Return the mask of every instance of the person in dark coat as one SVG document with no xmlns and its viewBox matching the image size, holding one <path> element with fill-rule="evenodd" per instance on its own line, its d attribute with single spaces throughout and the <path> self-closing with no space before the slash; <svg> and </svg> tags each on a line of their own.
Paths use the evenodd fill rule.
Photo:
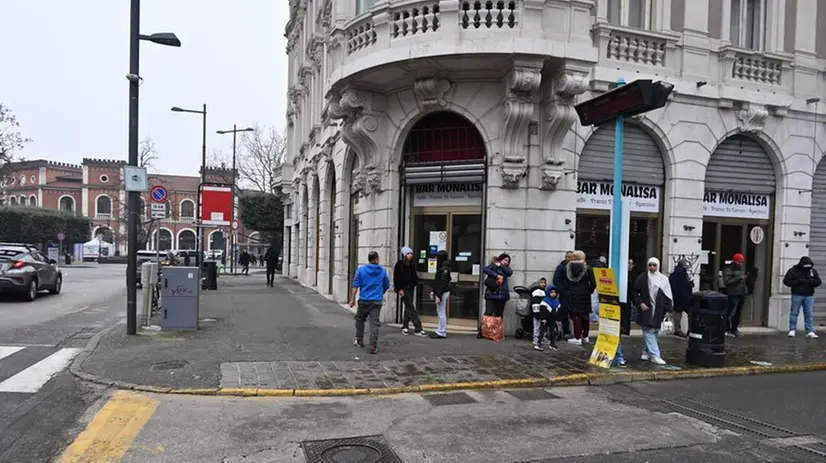
<svg viewBox="0 0 826 463">
<path fill-rule="evenodd" d="M 571 260 L 566 264 L 564 276 L 561 281 L 560 292 L 563 306 L 567 308 L 569 316 L 573 323 L 574 338 L 568 340 L 571 344 L 581 345 L 590 341 L 588 336 L 590 325 L 589 316 L 592 310 L 591 297 L 596 288 L 596 281 L 592 269 L 586 264 L 584 252 L 578 250 L 573 252 Z"/>
<path fill-rule="evenodd" d="M 239 263 L 242 267 L 242 274 L 249 276 L 248 275 L 251 255 L 246 251 L 243 251 L 240 256 L 239 259 Z"/>
<path fill-rule="evenodd" d="M 812 260 L 807 256 L 803 256 L 796 265 L 792 266 L 787 272 L 782 283 L 790 288 L 792 295 L 788 337 L 794 337 L 796 333 L 799 313 L 801 308 L 803 309 L 806 334 L 807 338 L 816 339 L 819 337 L 814 330 L 812 313 L 813 309 L 815 288 L 819 287 L 822 283 L 818 273 L 814 268 Z"/>
<path fill-rule="evenodd" d="M 739 327 L 740 320 L 745 301 L 745 297 L 748 292 L 747 281 L 749 274 L 745 267 L 745 256 L 741 253 L 734 253 L 731 264 L 725 267 L 723 271 L 723 281 L 728 301 L 727 317 L 728 321 L 727 331 L 726 335 L 732 337 L 740 336 Z"/>
<path fill-rule="evenodd" d="M 404 309 L 402 327 L 402 333 L 408 336 L 410 321 L 414 326 L 414 333 L 419 336 L 424 336 L 428 335 L 422 330 L 422 324 L 414 303 L 414 294 L 418 284 L 418 276 L 413 251 L 410 247 L 403 247 L 401 251 L 403 256 L 397 262 L 394 267 L 393 276 L 393 283 L 394 289 L 401 298 Z"/>
<path fill-rule="evenodd" d="M 552 285 L 561 291 L 562 281 L 566 274 L 566 264 L 572 259 L 573 251 L 567 251 L 565 255 L 565 259 L 558 264 L 552 279 Z M 561 321 L 563 337 L 566 340 L 571 338 L 571 329 L 569 316 L 567 308 L 563 305 L 561 305 L 556 319 Z"/>
<path fill-rule="evenodd" d="M 681 330 L 684 325 L 687 330 L 687 316 L 685 325 L 682 322 L 683 315 L 688 313 L 693 292 L 694 283 L 688 274 L 689 262 L 682 258 L 675 267 L 674 271 L 669 276 L 669 281 L 673 295 L 674 323 L 674 335 L 680 337 L 685 337 L 686 333 Z"/>
<path fill-rule="evenodd" d="M 649 361 L 660 366 L 666 364 L 661 355 L 658 344 L 657 337 L 666 314 L 673 310 L 673 296 L 668 277 L 660 272 L 660 263 L 657 258 L 653 257 L 648 260 L 648 271 L 638 276 L 634 286 L 634 304 L 638 307 L 637 316 L 637 322 L 642 328 L 645 345 L 641 358 L 644 361 Z"/>
<path fill-rule="evenodd" d="M 276 252 L 273 247 L 269 247 L 262 259 L 266 265 L 266 270 L 267 286 L 272 287 L 274 286 L 274 278 L 278 257 Z"/>
<path fill-rule="evenodd" d="M 503 317 L 505 305 L 510 298 L 508 279 L 513 273 L 510 267 L 511 263 L 511 258 L 508 254 L 504 253 L 496 258 L 492 263 L 484 268 L 483 272 L 486 276 L 486 281 L 490 280 L 496 283 L 489 286 L 486 282 L 485 295 L 486 304 L 485 309 L 485 315 L 501 318 Z"/>
</svg>

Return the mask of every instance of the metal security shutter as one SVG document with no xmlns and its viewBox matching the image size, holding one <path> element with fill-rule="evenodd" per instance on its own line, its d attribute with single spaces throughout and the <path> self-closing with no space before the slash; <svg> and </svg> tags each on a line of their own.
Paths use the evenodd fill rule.
<svg viewBox="0 0 826 463">
<path fill-rule="evenodd" d="M 826 165 L 822 160 L 816 171 L 813 182 L 811 214 L 810 243 L 809 254 L 822 278 L 826 278 Z M 822 287 L 816 291 L 814 313 L 815 325 L 826 325 L 826 299 Z"/>
<path fill-rule="evenodd" d="M 472 183 L 476 182 L 481 183 L 485 181 L 486 166 L 484 162 L 468 163 L 405 165 L 403 169 L 403 180 L 406 185 L 444 183 Z"/>
<path fill-rule="evenodd" d="M 771 195 L 775 194 L 776 184 L 773 164 L 765 151 L 756 141 L 741 135 L 735 135 L 723 141 L 713 153 L 706 171 L 705 184 L 705 189 L 712 191 L 726 191 L 730 190 L 760 194 Z"/>
<path fill-rule="evenodd" d="M 650 185 L 663 185 L 665 181 L 664 164 L 662 155 L 659 147 L 652 137 L 643 129 L 635 124 L 626 122 L 624 130 L 623 161 L 623 182 Z M 614 138 L 616 130 L 614 124 L 608 124 L 597 129 L 586 142 L 580 157 L 578 179 L 596 181 L 613 181 Z"/>
</svg>

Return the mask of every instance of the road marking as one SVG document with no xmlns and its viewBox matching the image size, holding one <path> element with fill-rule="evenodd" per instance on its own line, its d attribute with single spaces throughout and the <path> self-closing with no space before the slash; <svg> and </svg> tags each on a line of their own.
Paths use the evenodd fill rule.
<svg viewBox="0 0 826 463">
<path fill-rule="evenodd" d="M 23 349 L 24 349 L 24 347 L 2 346 L 0 346 L 0 359 L 2 359 L 15 353 Z"/>
<path fill-rule="evenodd" d="M 74 357 L 83 350 L 79 348 L 64 348 L 60 350 L 0 383 L 0 392 L 35 393 L 55 375 L 67 367 Z"/>
<path fill-rule="evenodd" d="M 142 395 L 124 391 L 117 391 L 107 402 L 83 431 L 77 437 L 56 462 L 59 463 L 78 463 L 119 462 L 131 446 L 134 440 L 148 421 L 154 414 L 159 405 L 158 401 Z"/>
</svg>

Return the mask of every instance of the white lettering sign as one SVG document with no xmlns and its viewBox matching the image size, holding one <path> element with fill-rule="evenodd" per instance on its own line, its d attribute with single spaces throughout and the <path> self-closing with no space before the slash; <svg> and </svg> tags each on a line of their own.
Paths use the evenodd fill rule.
<svg viewBox="0 0 826 463">
<path fill-rule="evenodd" d="M 704 216 L 753 219 L 769 219 L 770 215 L 770 199 L 768 195 L 739 192 L 727 192 L 707 191 L 704 193 L 703 206 L 703 212 Z"/>
<path fill-rule="evenodd" d="M 456 206 L 479 205 L 481 202 L 483 190 L 483 185 L 479 183 L 458 183 L 454 184 L 425 184 L 413 186 L 413 206 L 417 207 L 440 206 Z"/>
<path fill-rule="evenodd" d="M 577 208 L 589 209 L 611 210 L 613 203 L 613 184 L 609 182 L 585 181 L 579 181 L 577 187 Z M 631 212 L 660 213 L 660 187 L 649 185 L 623 184 L 621 195 L 628 198 Z"/>
</svg>

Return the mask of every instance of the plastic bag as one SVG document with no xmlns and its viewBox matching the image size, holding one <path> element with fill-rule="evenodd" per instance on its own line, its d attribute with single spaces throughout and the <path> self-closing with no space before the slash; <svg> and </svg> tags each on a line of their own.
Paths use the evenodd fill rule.
<svg viewBox="0 0 826 463">
<path fill-rule="evenodd" d="M 488 315 L 484 315 L 482 319 L 481 330 L 481 335 L 483 338 L 492 340 L 498 342 L 504 341 L 504 335 L 503 318 Z"/>
</svg>

